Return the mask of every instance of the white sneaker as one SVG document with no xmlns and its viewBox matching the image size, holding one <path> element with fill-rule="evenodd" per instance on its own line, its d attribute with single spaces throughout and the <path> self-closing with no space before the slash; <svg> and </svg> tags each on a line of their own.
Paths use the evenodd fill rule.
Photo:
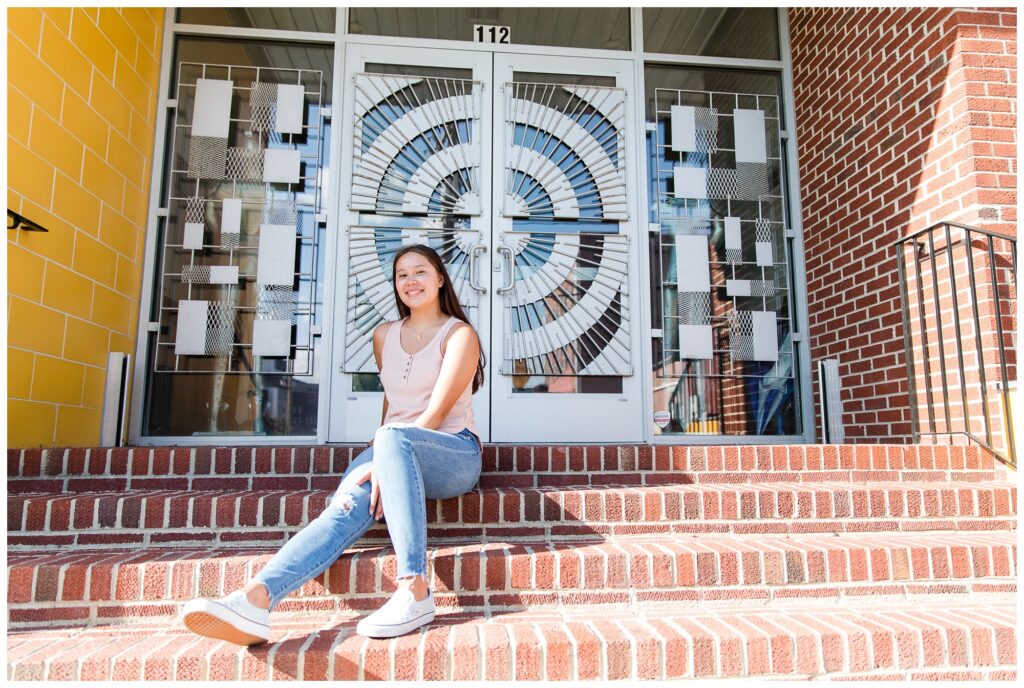
<svg viewBox="0 0 1024 688">
<path fill-rule="evenodd" d="M 359 621 L 355 630 L 361 635 L 376 638 L 389 638 L 403 635 L 431 622 L 435 616 L 435 607 L 432 591 L 428 591 L 427 597 L 420 601 L 416 601 L 410 589 L 401 587 L 380 609 Z"/>
<path fill-rule="evenodd" d="M 260 608 L 249 602 L 244 592 L 240 590 L 219 599 L 198 599 L 188 602 L 182 610 L 181 617 L 185 626 L 194 633 L 243 645 L 252 645 L 266 642 L 270 639 L 269 622 L 269 610 Z"/>
</svg>

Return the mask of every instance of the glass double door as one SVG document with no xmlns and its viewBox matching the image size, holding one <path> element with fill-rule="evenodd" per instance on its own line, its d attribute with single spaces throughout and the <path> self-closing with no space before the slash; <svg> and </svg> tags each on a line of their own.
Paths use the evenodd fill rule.
<svg viewBox="0 0 1024 688">
<path fill-rule="evenodd" d="M 403 245 L 425 243 L 440 253 L 465 311 L 480 337 L 486 357 L 485 384 L 474 396 L 474 414 L 484 442 L 603 442 L 644 440 L 641 375 L 639 232 L 638 178 L 637 113 L 630 61 L 360 45 L 349 45 L 345 57 L 344 101 L 337 127 L 342 136 L 338 186 L 341 207 L 335 244 L 329 442 L 366 441 L 380 424 L 382 394 L 372 349 L 372 332 L 379 323 L 399 318 L 391 280 L 394 252 Z"/>
</svg>

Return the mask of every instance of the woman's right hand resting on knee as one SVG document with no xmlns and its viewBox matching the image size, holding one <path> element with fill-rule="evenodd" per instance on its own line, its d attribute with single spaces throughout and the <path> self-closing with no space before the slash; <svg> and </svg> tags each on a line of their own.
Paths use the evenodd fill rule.
<svg viewBox="0 0 1024 688">
<path fill-rule="evenodd" d="M 370 513 L 378 522 L 383 516 L 383 504 L 379 492 L 379 487 L 373 469 L 372 463 L 369 463 L 360 469 L 366 472 L 356 480 L 356 484 L 361 485 L 369 481 L 371 482 Z"/>
</svg>

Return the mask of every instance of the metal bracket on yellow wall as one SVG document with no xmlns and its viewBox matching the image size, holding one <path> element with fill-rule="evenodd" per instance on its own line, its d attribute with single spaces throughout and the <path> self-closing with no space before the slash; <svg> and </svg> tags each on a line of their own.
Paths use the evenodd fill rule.
<svg viewBox="0 0 1024 688">
<path fill-rule="evenodd" d="M 41 232 L 48 232 L 49 230 L 36 223 L 31 221 L 10 209 L 7 210 L 8 222 L 8 229 L 11 230 L 19 229 L 24 231 Z"/>
</svg>

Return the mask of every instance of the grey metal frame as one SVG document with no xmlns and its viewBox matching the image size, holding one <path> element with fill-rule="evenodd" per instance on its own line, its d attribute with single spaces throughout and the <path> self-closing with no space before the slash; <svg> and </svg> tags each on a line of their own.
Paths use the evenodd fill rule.
<svg viewBox="0 0 1024 688">
<path fill-rule="evenodd" d="M 141 435 L 149 335 L 148 324 L 151 310 L 158 248 L 156 239 L 160 218 L 159 201 L 165 162 L 163 139 L 167 123 L 167 92 L 172 73 L 172 45 L 176 36 L 208 36 L 334 45 L 334 63 L 332 107 L 340 107 L 346 45 L 356 43 L 512 53 L 523 52 L 523 46 L 482 44 L 465 41 L 399 38 L 348 34 L 348 9 L 338 7 L 334 33 L 290 31 L 181 24 L 174 22 L 175 8 L 168 8 L 164 21 L 157 118 L 151 170 L 150 197 L 135 363 L 133 376 L 129 442 L 142 445 L 164 444 L 203 445 L 217 440 L 209 437 L 148 437 Z M 531 55 L 602 57 L 633 60 L 636 90 L 643 94 L 643 74 L 646 61 L 685 66 L 756 69 L 780 73 L 783 84 L 783 106 L 788 129 L 781 132 L 786 151 L 788 217 L 786 236 L 791 241 L 793 342 L 796 346 L 803 435 L 779 437 L 747 436 L 654 436 L 650 431 L 643 441 L 656 444 L 780 444 L 815 441 L 810 354 L 807 340 L 806 285 L 797 159 L 789 28 L 785 7 L 778 10 L 781 60 L 760 60 L 643 53 L 642 8 L 630 8 L 632 49 L 623 51 L 527 46 Z M 318 425 L 317 436 L 252 437 L 230 436 L 233 444 L 272 444 L 325 443 L 331 404 L 344 401 L 331 394 L 331 370 L 337 363 L 325 348 L 325 356 L 320 366 Z M 335 334 L 337 276 L 333 270 L 327 270 L 321 336 L 328 342 Z M 641 410 L 645 427 L 651 428 L 653 413 L 649 403 L 652 393 L 650 346 L 643 346 L 638 359 L 643 378 Z M 338 221 L 342 207 L 339 193 L 334 193 L 327 204 L 326 266 L 338 250 Z M 649 289 L 644 287 L 636 297 L 640 314 L 639 327 L 651 332 Z M 649 285 L 650 269 L 647 253 L 638 246 L 641 285 Z M 643 98 L 632 98 L 635 122 L 644 122 Z M 332 136 L 331 162 L 340 160 L 341 149 L 340 136 Z M 636 189 L 642 209 L 648 207 L 648 185 L 641 183 Z M 633 144 L 644 150 L 644 126 L 635 127 Z"/>
</svg>

